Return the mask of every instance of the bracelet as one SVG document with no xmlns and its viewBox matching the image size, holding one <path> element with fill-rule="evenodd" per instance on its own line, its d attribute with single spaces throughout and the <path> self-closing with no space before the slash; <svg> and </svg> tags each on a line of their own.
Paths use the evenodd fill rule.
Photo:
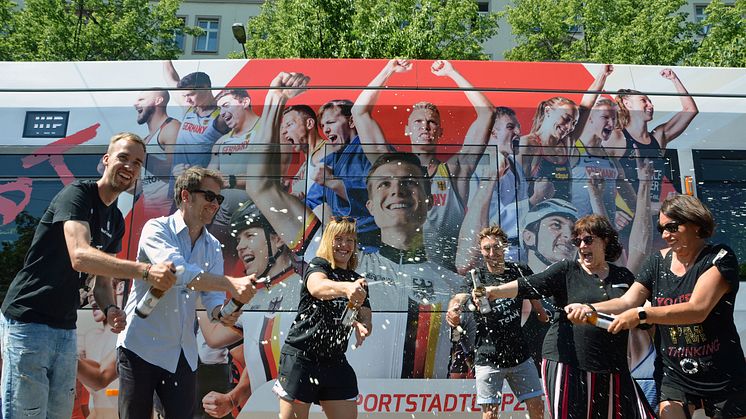
<svg viewBox="0 0 746 419">
<path fill-rule="evenodd" d="M 120 309 L 119 308 L 116 304 L 110 304 L 106 306 L 102 311 L 105 317 L 108 319 L 108 313 L 109 309 L 114 308 Z"/>
<path fill-rule="evenodd" d="M 229 397 L 232 407 L 232 409 L 238 409 L 238 403 L 236 402 L 231 394 L 232 393 L 227 393 L 227 394 Z"/>
<path fill-rule="evenodd" d="M 142 277 L 143 281 L 148 281 L 149 277 L 149 273 L 152 266 L 151 264 L 147 264 L 146 268 L 144 269 Z"/>
<path fill-rule="evenodd" d="M 597 311 L 594 306 L 588 303 L 587 303 L 584 305 L 588 307 L 594 312 L 596 312 Z"/>
</svg>

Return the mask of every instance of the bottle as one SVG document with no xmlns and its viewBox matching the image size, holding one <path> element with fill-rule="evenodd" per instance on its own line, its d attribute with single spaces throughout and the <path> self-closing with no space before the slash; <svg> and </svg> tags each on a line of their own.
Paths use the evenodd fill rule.
<svg viewBox="0 0 746 419">
<path fill-rule="evenodd" d="M 354 322 L 357 318 L 358 310 L 351 302 L 348 302 L 344 311 L 341 318 L 341 324 L 346 327 L 352 327 Z"/>
<path fill-rule="evenodd" d="M 480 272 L 476 269 L 472 269 L 470 272 L 471 274 L 474 290 L 479 302 L 479 312 L 482 314 L 486 314 L 492 312 L 491 307 L 489 303 L 489 300 L 486 295 L 486 290 L 480 279 Z"/>
<path fill-rule="evenodd" d="M 587 322 L 597 327 L 607 330 L 613 321 L 614 317 L 610 315 L 596 311 L 592 311 L 586 315 L 586 322 Z"/>
<path fill-rule="evenodd" d="M 135 309 L 136 315 L 143 319 L 148 317 L 158 303 L 160 299 L 164 295 L 165 291 L 150 286 L 150 288 L 143 298 L 138 303 Z M 175 267 L 174 273 L 178 275 L 184 272 L 184 266 Z"/>
<path fill-rule="evenodd" d="M 241 310 L 244 304 L 234 298 L 230 298 L 232 299 L 222 306 L 218 314 L 217 318 L 219 320 L 226 316 L 230 315 L 239 310 Z M 252 284 L 255 286 L 259 284 L 265 284 L 266 287 L 271 282 L 269 277 L 263 277 L 255 280 L 252 280 Z"/>
<path fill-rule="evenodd" d="M 451 342 L 456 343 L 460 341 L 464 330 L 463 329 L 459 324 L 458 326 L 450 328 L 450 338 Z"/>
</svg>

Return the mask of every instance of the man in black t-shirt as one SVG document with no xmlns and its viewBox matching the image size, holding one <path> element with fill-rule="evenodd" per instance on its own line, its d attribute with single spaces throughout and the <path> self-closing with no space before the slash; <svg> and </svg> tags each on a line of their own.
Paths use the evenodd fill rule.
<svg viewBox="0 0 746 419">
<path fill-rule="evenodd" d="M 473 314 L 476 323 L 475 358 L 475 367 L 477 398 L 477 404 L 481 405 L 484 419 L 496 419 L 500 408 L 503 383 L 505 378 L 520 402 L 525 400 L 531 419 L 543 419 L 542 387 L 538 374 L 528 350 L 523 340 L 521 322 L 522 300 L 509 298 L 495 300 L 490 302 L 490 311 L 485 314 L 476 309 Z M 467 277 L 478 276 L 483 286 L 503 284 L 532 273 L 528 267 L 521 267 L 513 263 L 505 263 L 504 252 L 507 248 L 507 236 L 497 225 L 481 229 L 479 236 L 479 246 L 486 268 L 474 269 Z M 461 317 L 471 313 L 462 314 L 462 306 L 469 301 L 471 294 L 467 288 L 450 300 L 447 316 L 448 323 L 454 328 L 461 323 Z"/>
<path fill-rule="evenodd" d="M 2 384 L 4 392 L 3 417 L 21 417 L 35 411 L 39 417 L 68 419 L 74 403 L 77 356 L 75 328 L 77 311 L 80 302 L 79 289 L 89 275 L 94 276 L 94 297 L 112 331 L 117 334 L 125 328 L 125 314 L 115 303 L 112 278 L 141 278 L 159 289 L 168 289 L 176 280 L 170 263 L 153 265 L 117 259 L 114 254 L 120 251 L 125 222 L 115 202 L 119 194 L 133 187 L 140 174 L 145 157 L 145 144 L 139 136 L 129 133 L 121 133 L 112 137 L 107 152 L 103 158 L 104 172 L 98 181 L 76 181 L 66 186 L 53 199 L 40 220 L 22 268 L 11 284 L 1 308 L 0 326 L 3 336 L 2 357 L 4 361 Z"/>
</svg>

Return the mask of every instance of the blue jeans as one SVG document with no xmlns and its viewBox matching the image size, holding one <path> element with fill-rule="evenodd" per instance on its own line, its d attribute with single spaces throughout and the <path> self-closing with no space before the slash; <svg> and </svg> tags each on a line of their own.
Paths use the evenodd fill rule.
<svg viewBox="0 0 746 419">
<path fill-rule="evenodd" d="M 2 391 L 2 418 L 9 419 L 32 417 L 58 419 L 67 419 L 71 417 L 74 402 L 77 365 L 76 330 L 52 328 L 44 324 L 26 323 L 7 318 L 0 313 L 0 336 L 2 340 L 2 355 L 3 361 L 1 393 Z"/>
</svg>

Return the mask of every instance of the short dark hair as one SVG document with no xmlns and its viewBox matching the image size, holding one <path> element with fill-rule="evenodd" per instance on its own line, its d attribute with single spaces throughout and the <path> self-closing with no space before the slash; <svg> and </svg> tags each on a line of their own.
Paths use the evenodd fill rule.
<svg viewBox="0 0 746 419">
<path fill-rule="evenodd" d="M 219 92 L 215 97 L 216 101 L 223 97 L 228 95 L 232 96 L 237 99 L 241 100 L 242 99 L 250 99 L 250 96 L 247 90 L 243 89 L 226 89 Z"/>
<path fill-rule="evenodd" d="M 495 237 L 504 245 L 508 244 L 508 239 L 507 235 L 501 227 L 495 224 L 493 224 L 484 228 L 478 233 L 478 237 L 480 244 L 483 239 L 487 237 Z"/>
<path fill-rule="evenodd" d="M 606 240 L 605 257 L 606 261 L 614 261 L 618 259 L 622 253 L 622 249 L 617 232 L 606 217 L 596 214 L 592 214 L 583 217 L 575 222 L 572 233 L 572 237 L 576 238 L 582 233 L 586 233 L 600 238 Z"/>
<path fill-rule="evenodd" d="M 700 227 L 698 235 L 701 238 L 708 238 L 712 236 L 715 226 L 714 218 L 709 208 L 696 197 L 688 195 L 675 195 L 665 199 L 661 205 L 660 212 L 675 221 L 683 223 L 689 222 Z"/>
<path fill-rule="evenodd" d="M 322 105 L 319 109 L 318 115 L 319 117 L 323 116 L 324 112 L 332 108 L 338 109 L 343 116 L 348 117 L 352 116 L 351 110 L 354 104 L 353 102 L 347 99 L 335 99 L 337 100 L 332 100 Z"/>
<path fill-rule="evenodd" d="M 515 111 L 511 108 L 503 106 L 499 106 L 494 109 L 494 114 L 495 118 L 498 118 L 502 116 L 506 116 L 514 118 L 516 117 L 516 115 Z"/>
<path fill-rule="evenodd" d="M 302 104 L 297 105 L 292 105 L 285 108 L 283 112 L 283 115 L 294 111 L 298 113 L 307 119 L 313 119 L 316 124 L 317 122 L 317 116 L 314 110 L 310 106 Z"/>
<path fill-rule="evenodd" d="M 210 78 L 206 73 L 202 72 L 194 72 L 188 74 L 181 78 L 177 84 L 177 88 L 211 88 L 211 82 Z"/>
<path fill-rule="evenodd" d="M 421 178 L 425 194 L 429 196 L 431 193 L 431 181 L 427 173 L 427 169 L 421 165 L 419 158 L 413 154 L 405 152 L 394 152 L 380 155 L 371 167 L 366 178 L 366 184 L 368 186 L 376 171 L 382 166 L 391 163 L 402 163 L 411 165 L 417 167 L 421 173 L 414 175 L 415 178 Z"/>
<path fill-rule="evenodd" d="M 219 172 L 214 170 L 208 169 L 198 166 L 192 166 L 187 169 L 176 178 L 174 185 L 174 200 L 178 208 L 182 204 L 181 191 L 183 190 L 192 191 L 199 188 L 203 179 L 208 178 L 212 178 L 220 185 L 224 185 L 224 180 Z"/>
</svg>

